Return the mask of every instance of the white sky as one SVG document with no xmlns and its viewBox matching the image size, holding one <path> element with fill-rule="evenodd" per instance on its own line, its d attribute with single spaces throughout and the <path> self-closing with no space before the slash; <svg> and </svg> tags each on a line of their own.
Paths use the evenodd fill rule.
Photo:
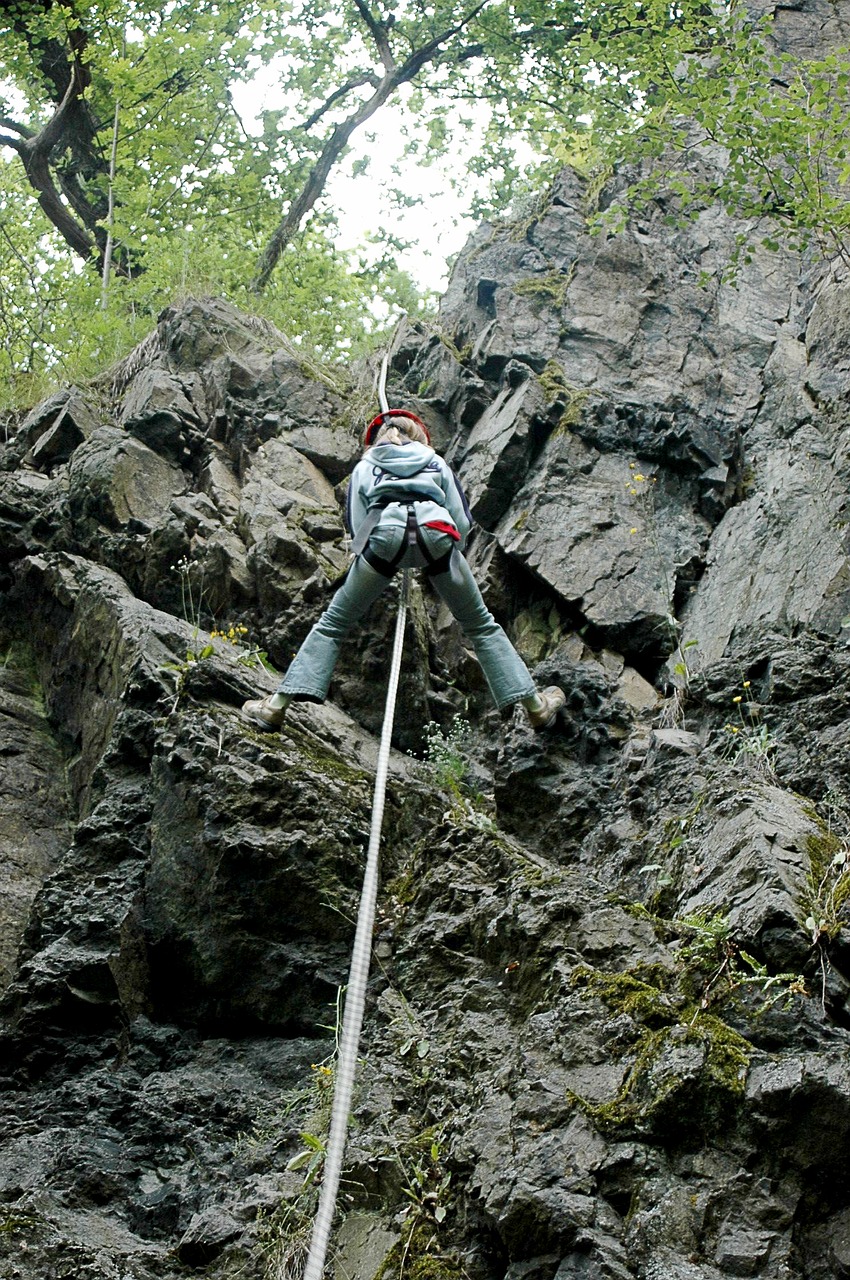
<svg viewBox="0 0 850 1280">
<path fill-rule="evenodd" d="M 395 120 L 389 117 L 379 123 L 378 146 L 371 148 L 373 157 L 369 174 L 354 180 L 341 170 L 330 176 L 327 193 L 337 212 L 340 228 L 339 244 L 344 248 L 356 248 L 365 242 L 366 236 L 380 228 L 391 234 L 412 242 L 410 249 L 397 255 L 400 266 L 408 271 L 421 288 L 444 291 L 448 278 L 447 260 L 461 249 L 478 221 L 464 215 L 463 202 L 451 188 L 437 167 L 421 167 L 412 158 L 405 161 L 404 189 L 408 195 L 419 197 L 422 202 L 409 208 L 394 208 L 385 192 L 378 191 L 378 200 L 374 201 L 376 184 L 399 185 L 391 170 L 392 160 L 400 158 L 404 145 Z M 362 139 L 354 149 L 357 157 L 370 148 Z M 344 169 L 350 170 L 350 159 Z"/>
</svg>

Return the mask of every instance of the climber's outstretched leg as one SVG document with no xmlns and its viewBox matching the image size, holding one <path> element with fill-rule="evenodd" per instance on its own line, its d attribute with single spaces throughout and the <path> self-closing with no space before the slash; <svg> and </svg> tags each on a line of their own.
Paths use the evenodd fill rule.
<svg viewBox="0 0 850 1280">
<path fill-rule="evenodd" d="M 260 727 L 272 729 L 281 724 L 290 701 L 294 698 L 320 702 L 324 701 L 339 654 L 339 646 L 350 630 L 388 586 L 390 579 L 372 568 L 360 555 L 353 562 L 343 584 L 335 594 L 329 606 L 308 634 L 291 663 L 276 693 L 265 698 L 246 702 L 242 708 L 242 716 Z"/>
<path fill-rule="evenodd" d="M 500 709 L 521 701 L 533 728 L 539 730 L 550 727 L 566 700 L 563 691 L 555 685 L 541 691 L 537 689 L 526 665 L 486 605 L 465 557 L 457 550 L 452 553 L 445 571 L 430 575 L 434 587 L 450 609 L 472 643 L 494 701 Z"/>
</svg>

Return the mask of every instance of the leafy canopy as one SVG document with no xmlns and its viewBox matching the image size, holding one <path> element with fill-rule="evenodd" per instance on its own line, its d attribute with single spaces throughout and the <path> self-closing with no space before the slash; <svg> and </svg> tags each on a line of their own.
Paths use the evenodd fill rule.
<svg viewBox="0 0 850 1280">
<path fill-rule="evenodd" d="M 422 305 L 411 282 L 396 269 L 391 241 L 376 264 L 335 249 L 335 215 L 325 195 L 329 174 L 350 161 L 350 141 L 388 102 L 403 104 L 409 158 L 435 166 L 435 180 L 470 188 L 487 176 L 493 206 L 577 156 L 590 168 L 630 161 L 638 174 L 619 216 L 634 203 L 671 195 L 681 217 L 719 198 L 735 216 L 765 218 L 764 242 L 778 246 L 784 227 L 794 244 L 815 243 L 823 252 L 847 254 L 848 213 L 845 127 L 850 58 L 838 47 L 804 59 L 776 47 L 768 21 L 754 23 L 739 0 L 708 5 L 702 0 L 467 0 L 380 0 L 202 0 L 143 3 L 133 0 L 11 0 L 0 35 L 0 373 L 27 398 L 31 379 L 58 363 L 67 375 L 101 367 L 149 329 L 157 311 L 178 292 L 210 291 L 253 306 L 327 353 L 353 350 L 368 340 L 378 302 L 388 314 Z M 255 121 L 242 118 L 235 98 L 259 70 L 276 81 L 275 105 Z M 518 157 L 523 144 L 542 159 L 531 177 Z M 364 201 L 372 201 L 367 162 L 360 162 Z M 700 165 L 708 145 L 723 164 Z"/>
</svg>

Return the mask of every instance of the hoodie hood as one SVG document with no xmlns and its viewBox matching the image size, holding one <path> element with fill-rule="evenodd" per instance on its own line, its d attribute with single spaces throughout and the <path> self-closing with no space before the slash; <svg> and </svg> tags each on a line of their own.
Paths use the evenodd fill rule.
<svg viewBox="0 0 850 1280">
<path fill-rule="evenodd" d="M 363 461 L 369 463 L 394 476 L 401 478 L 409 478 L 424 470 L 435 456 L 435 451 L 431 446 L 412 441 L 402 445 L 385 442 L 371 448 L 363 455 Z"/>
<path fill-rule="evenodd" d="M 355 534 L 370 511 L 412 501 L 427 504 L 419 511 L 424 522 L 439 520 L 453 522 L 463 542 L 471 526 L 472 518 L 459 482 L 445 461 L 431 446 L 412 441 L 403 445 L 384 442 L 367 450 L 355 467 L 348 490 L 345 523 L 350 534 Z"/>
</svg>

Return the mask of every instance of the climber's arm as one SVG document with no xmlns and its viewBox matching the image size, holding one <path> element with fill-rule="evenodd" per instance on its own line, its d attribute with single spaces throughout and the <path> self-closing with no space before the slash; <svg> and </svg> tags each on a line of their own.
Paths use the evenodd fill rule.
<svg viewBox="0 0 850 1280">
<path fill-rule="evenodd" d="M 451 516 L 461 536 L 461 549 L 465 546 L 468 534 L 474 523 L 465 494 L 457 477 L 450 467 L 441 458 L 441 483 L 445 496 L 445 505 Z"/>
<path fill-rule="evenodd" d="M 355 534 L 367 511 L 367 505 L 364 481 L 366 477 L 362 462 L 355 467 L 350 480 L 347 495 L 344 519 L 346 530 L 351 537 Z"/>
</svg>

